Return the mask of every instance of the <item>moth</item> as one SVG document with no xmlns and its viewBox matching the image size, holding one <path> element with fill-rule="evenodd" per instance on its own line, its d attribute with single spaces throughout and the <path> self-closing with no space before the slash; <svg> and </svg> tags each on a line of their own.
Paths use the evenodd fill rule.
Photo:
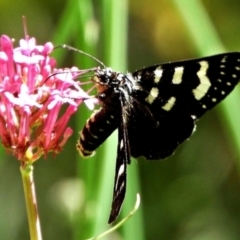
<svg viewBox="0 0 240 240">
<path fill-rule="evenodd" d="M 234 88 L 237 84 L 240 78 L 240 53 L 236 52 L 231 52 L 197 59 L 159 64 L 143 68 L 132 73 L 121 73 L 105 67 L 95 71 L 93 80 L 98 87 L 98 92 L 97 97 L 101 105 L 100 109 L 88 120 L 80 133 L 80 138 L 77 145 L 78 150 L 82 156 L 91 156 L 94 152 L 111 134 L 114 130 L 118 129 L 118 140 L 116 166 L 112 203 L 110 216 L 108 222 L 111 223 L 115 221 L 118 216 L 125 197 L 127 178 L 126 180 L 127 165 L 130 164 L 130 157 L 138 158 L 142 156 L 148 160 L 156 160 L 163 159 L 173 154 L 176 148 L 185 140 L 189 138 L 194 131 L 196 122 L 205 112 L 211 109 L 225 98 Z"/>
</svg>

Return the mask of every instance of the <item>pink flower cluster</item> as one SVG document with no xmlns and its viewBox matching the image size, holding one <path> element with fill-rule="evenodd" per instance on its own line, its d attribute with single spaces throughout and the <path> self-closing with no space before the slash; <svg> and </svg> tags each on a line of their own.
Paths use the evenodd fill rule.
<svg viewBox="0 0 240 240">
<path fill-rule="evenodd" d="M 19 47 L 13 48 L 12 40 L 4 34 L 0 37 L 0 138 L 3 146 L 19 160 L 32 162 L 44 155 L 46 156 L 48 152 L 52 152 L 56 153 L 60 152 L 65 143 L 72 133 L 72 129 L 66 126 L 70 117 L 77 109 L 82 100 L 88 98 L 88 94 L 83 91 L 79 86 L 79 82 L 74 79 L 89 70 L 81 71 L 77 68 L 67 69 L 56 69 L 56 60 L 49 56 L 53 49 L 53 45 L 49 42 L 42 46 L 36 44 L 35 38 L 21 39 Z M 62 113 L 62 106 L 65 104 L 64 113 L 60 116 L 60 109 Z"/>
</svg>

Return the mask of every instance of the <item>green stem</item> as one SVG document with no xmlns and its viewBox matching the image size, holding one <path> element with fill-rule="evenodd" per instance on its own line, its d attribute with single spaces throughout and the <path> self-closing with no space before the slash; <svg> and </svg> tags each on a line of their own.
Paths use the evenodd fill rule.
<svg viewBox="0 0 240 240">
<path fill-rule="evenodd" d="M 33 240 L 42 240 L 41 232 L 40 223 L 38 212 L 36 196 L 33 175 L 33 166 L 30 164 L 23 166 L 20 167 L 20 170 L 22 178 L 24 190 L 25 199 L 27 211 L 29 227 L 30 235 L 30 239 Z"/>
</svg>

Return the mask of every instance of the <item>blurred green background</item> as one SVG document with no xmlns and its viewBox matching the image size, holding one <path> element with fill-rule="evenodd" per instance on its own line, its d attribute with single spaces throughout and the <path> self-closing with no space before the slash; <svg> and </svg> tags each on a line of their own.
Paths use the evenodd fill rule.
<svg viewBox="0 0 240 240">
<path fill-rule="evenodd" d="M 158 63 L 198 57 L 228 51 L 240 51 L 240 2 L 236 0 L 229 1 L 209 0 L 196 1 L 192 0 L 151 0 L 145 1 L 127 0 L 71 0 L 67 1 L 25 0 L 0 0 L 0 32 L 18 40 L 24 37 L 21 19 L 24 14 L 27 18 L 28 34 L 36 38 L 39 44 L 51 41 L 56 45 L 65 43 L 86 51 L 117 70 L 130 71 Z M 187 141 L 179 147 L 174 155 L 163 161 L 150 162 L 142 159 L 132 161 L 128 176 L 128 192 L 121 217 L 126 216 L 133 206 L 137 192 L 140 192 L 142 201 L 139 211 L 118 231 L 103 239 L 151 239 L 174 240 L 227 240 L 240 239 L 240 133 L 239 129 L 240 117 L 240 91 L 238 86 L 233 94 L 199 121 L 196 133 Z M 35 165 L 35 181 L 44 240 L 86 239 L 102 232 L 108 228 L 107 221 L 111 202 L 116 151 L 116 133 L 98 152 L 96 157 L 85 160 L 80 158 L 75 150 L 75 145 L 78 138 L 78 132 L 91 113 L 82 105 L 80 111 L 70 124 L 75 129 L 75 133 L 65 147 L 64 152 L 55 157 L 49 156 L 47 160 L 41 159 Z M 0 174 L 0 240 L 29 239 L 28 228 L 22 185 L 18 162 L 1 149 Z M 55 53 L 61 67 L 76 65 L 80 68 L 95 67 L 97 63 L 81 55 L 62 49 Z"/>
</svg>

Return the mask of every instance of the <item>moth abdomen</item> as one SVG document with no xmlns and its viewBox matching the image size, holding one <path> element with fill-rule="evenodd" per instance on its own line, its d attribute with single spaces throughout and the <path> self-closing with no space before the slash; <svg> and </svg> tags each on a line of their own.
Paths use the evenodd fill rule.
<svg viewBox="0 0 240 240">
<path fill-rule="evenodd" d="M 118 125 L 118 117 L 116 113 L 108 108 L 103 107 L 92 116 L 87 122 L 80 133 L 80 138 L 77 144 L 77 149 L 82 157 L 89 157 L 93 155 L 95 150 L 106 140 L 117 127 Z"/>
</svg>

